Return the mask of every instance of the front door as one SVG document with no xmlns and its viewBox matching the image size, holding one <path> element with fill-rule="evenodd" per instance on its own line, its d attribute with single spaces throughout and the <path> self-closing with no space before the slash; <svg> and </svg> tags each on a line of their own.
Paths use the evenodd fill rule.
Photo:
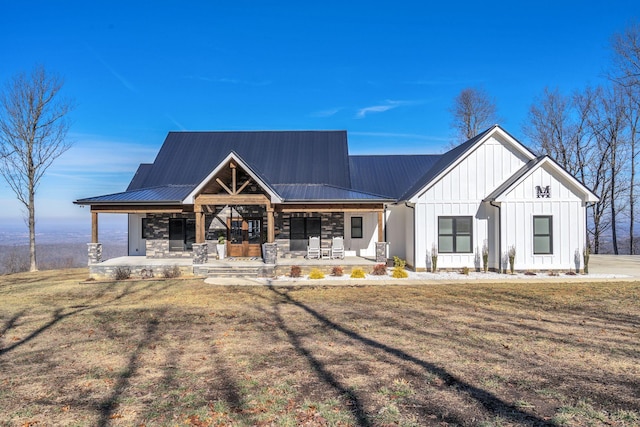
<svg viewBox="0 0 640 427">
<path fill-rule="evenodd" d="M 228 255 L 236 257 L 261 257 L 261 239 L 262 220 L 253 218 L 228 218 L 230 235 L 228 241 Z"/>
</svg>

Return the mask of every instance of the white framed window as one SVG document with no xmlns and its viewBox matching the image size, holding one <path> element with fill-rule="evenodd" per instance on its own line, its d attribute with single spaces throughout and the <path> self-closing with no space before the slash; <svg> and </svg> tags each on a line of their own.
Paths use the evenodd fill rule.
<svg viewBox="0 0 640 427">
<path fill-rule="evenodd" d="M 438 251 L 441 253 L 472 253 L 473 243 L 472 234 L 473 221 L 471 216 L 442 216 L 438 218 Z"/>
<path fill-rule="evenodd" d="M 363 217 L 357 216 L 359 217 L 351 217 L 351 238 L 363 238 Z"/>
<path fill-rule="evenodd" d="M 533 254 L 553 254 L 553 225 L 552 216 L 548 215 L 542 216 L 533 216 Z"/>
</svg>

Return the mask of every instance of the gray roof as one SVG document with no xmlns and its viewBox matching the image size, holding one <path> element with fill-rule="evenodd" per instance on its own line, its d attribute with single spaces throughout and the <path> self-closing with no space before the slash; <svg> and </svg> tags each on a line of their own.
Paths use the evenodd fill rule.
<svg viewBox="0 0 640 427">
<path fill-rule="evenodd" d="M 170 132 L 152 164 L 141 164 L 128 187 L 126 192 L 77 200 L 76 204 L 141 203 L 180 203 L 228 156 L 233 154 L 265 184 L 285 201 L 326 202 L 330 201 L 343 202 L 353 201 L 366 202 L 397 201 L 408 200 L 441 173 L 463 156 L 481 139 L 494 129 L 496 125 L 442 155 L 408 155 L 348 156 L 347 131 L 280 131 Z"/>
<path fill-rule="evenodd" d="M 441 156 L 437 155 L 377 155 L 373 156 L 359 155 L 349 157 L 349 162 L 352 188 L 357 190 L 380 195 L 396 200 L 400 199 L 403 193 L 431 168 Z"/>
<path fill-rule="evenodd" d="M 394 201 L 395 199 L 391 197 L 387 197 L 349 189 L 337 187 L 325 184 L 307 184 L 303 185 L 297 184 L 277 184 L 272 187 L 283 198 L 285 202 L 304 201 L 330 201 L 373 202 Z"/>
<path fill-rule="evenodd" d="M 143 179 L 134 179 L 136 188 L 167 185 L 198 185 L 230 152 L 235 152 L 266 182 L 272 184 L 317 183 L 328 184 L 346 188 L 350 187 L 349 176 L 347 138 L 346 131 L 260 131 L 248 132 L 170 132 L 149 171 L 145 170 Z"/>
<path fill-rule="evenodd" d="M 194 188 L 190 185 L 169 185 L 133 190 L 107 195 L 81 199 L 78 200 L 74 203 L 81 204 L 87 204 L 98 205 L 102 203 L 109 204 L 120 203 L 125 204 L 129 203 L 144 204 L 180 204 Z"/>
</svg>

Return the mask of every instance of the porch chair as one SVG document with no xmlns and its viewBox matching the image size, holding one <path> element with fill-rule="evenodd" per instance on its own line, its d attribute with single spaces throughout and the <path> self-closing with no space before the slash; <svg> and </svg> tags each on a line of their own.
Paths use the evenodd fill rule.
<svg viewBox="0 0 640 427">
<path fill-rule="evenodd" d="M 307 249 L 307 258 L 310 259 L 320 259 L 321 255 L 320 244 L 320 238 L 318 237 L 309 237 L 309 243 Z"/>
<path fill-rule="evenodd" d="M 333 259 L 337 258 L 344 259 L 344 242 L 343 237 L 333 237 L 332 241 L 331 254 L 331 258 Z"/>
</svg>

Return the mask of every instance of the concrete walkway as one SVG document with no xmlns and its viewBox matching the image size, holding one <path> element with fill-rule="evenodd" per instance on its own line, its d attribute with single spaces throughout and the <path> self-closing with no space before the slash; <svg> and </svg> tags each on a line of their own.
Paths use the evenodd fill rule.
<svg viewBox="0 0 640 427">
<path fill-rule="evenodd" d="M 589 268 L 591 274 L 622 274 L 637 278 L 640 278 L 640 255 L 591 255 L 590 257 Z"/>
<path fill-rule="evenodd" d="M 328 276 L 324 280 L 294 279 L 281 277 L 274 279 L 234 278 L 211 278 L 205 279 L 205 283 L 215 285 L 244 285 L 307 286 L 373 285 L 398 285 L 405 286 L 450 283 L 537 283 L 554 281 L 558 282 L 585 281 L 640 281 L 640 256 L 619 255 L 592 255 L 590 259 L 590 274 L 570 276 L 563 274 L 556 276 L 551 276 L 541 273 L 535 276 L 529 276 L 522 274 L 515 275 L 491 273 L 477 273 L 473 272 L 466 276 L 456 273 L 410 273 L 410 279 L 394 279 L 390 277 L 368 276 L 364 279 L 350 279 L 348 275 L 338 278 Z"/>
</svg>

